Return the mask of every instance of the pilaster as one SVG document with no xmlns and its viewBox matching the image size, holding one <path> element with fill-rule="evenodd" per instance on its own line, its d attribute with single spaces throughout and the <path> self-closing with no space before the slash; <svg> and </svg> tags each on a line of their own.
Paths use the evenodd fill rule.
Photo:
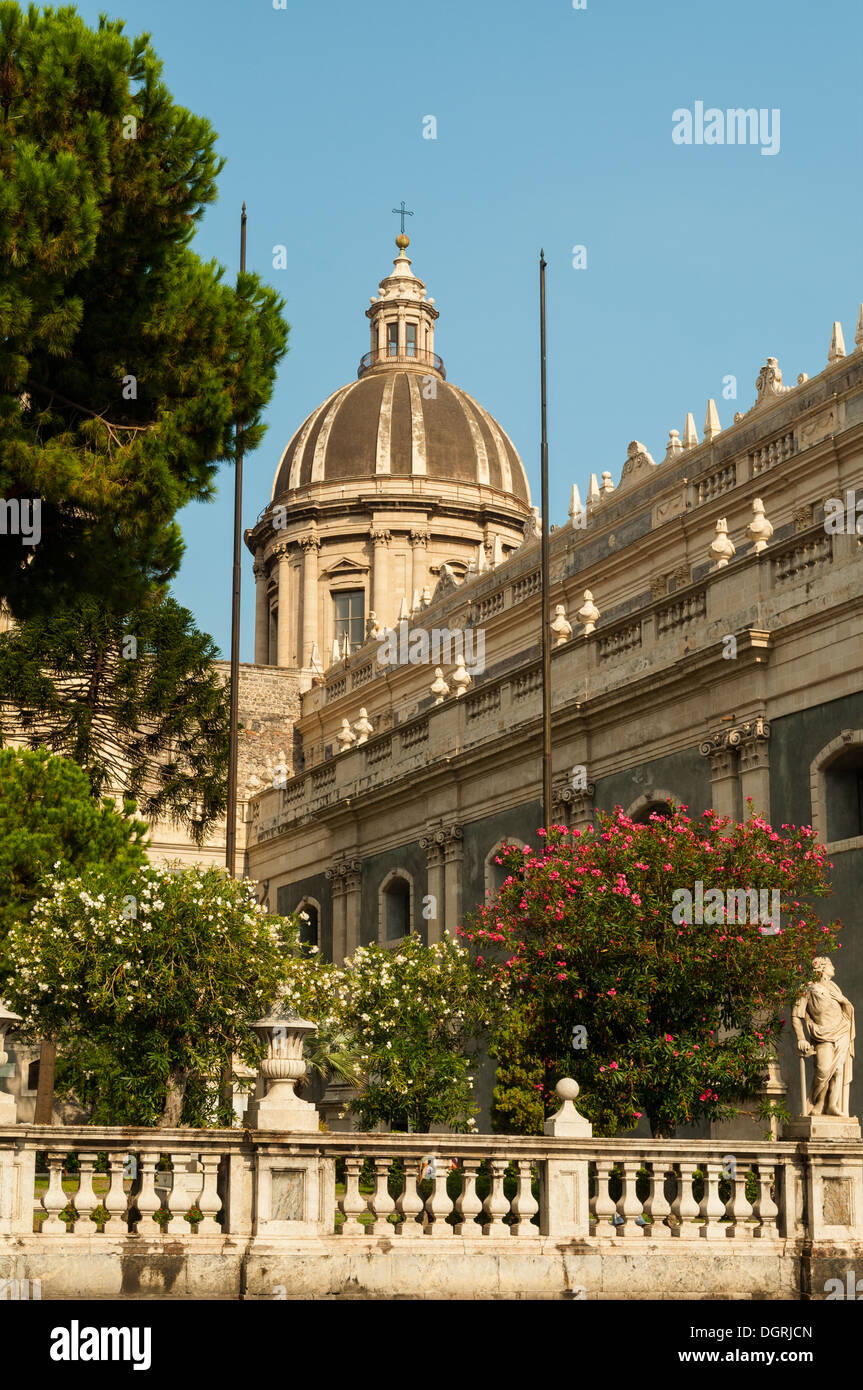
<svg viewBox="0 0 863 1390">
<path fill-rule="evenodd" d="M 303 669 L 310 667 L 313 649 L 318 643 L 318 555 L 321 543 L 318 535 L 306 535 L 299 538 L 299 545 L 303 551 L 302 604 L 303 619 L 302 636 L 302 650 L 299 654 L 298 665 Z"/>
<path fill-rule="evenodd" d="M 263 560 L 263 550 L 259 550 L 253 569 L 256 587 L 255 614 L 255 665 L 269 665 L 269 612 L 267 588 L 267 568 Z"/>
</svg>

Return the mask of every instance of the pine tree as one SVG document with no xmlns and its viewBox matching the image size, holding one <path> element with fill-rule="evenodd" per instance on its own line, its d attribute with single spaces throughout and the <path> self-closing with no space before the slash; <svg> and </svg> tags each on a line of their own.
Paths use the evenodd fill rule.
<svg viewBox="0 0 863 1390">
<path fill-rule="evenodd" d="M 218 654 L 210 638 L 196 628 L 192 615 L 170 598 L 149 600 L 123 616 L 86 594 L 75 602 L 28 619 L 0 637 L 0 741 L 20 737 L 73 759 L 86 773 L 92 795 L 115 791 L 135 799 L 141 813 L 151 820 L 167 817 L 185 826 L 199 843 L 225 811 L 228 737 L 228 691 L 213 663 Z"/>
<path fill-rule="evenodd" d="M 0 3 L 0 500 L 40 499 L 41 542 L 32 546 L 6 534 L 0 543 L 0 592 L 18 619 L 80 594 L 119 595 L 132 606 L 151 583 L 164 584 L 177 570 L 183 545 L 173 515 L 186 503 L 211 497 L 218 463 L 234 459 L 234 425 L 242 424 L 247 452 L 262 439 L 261 416 L 288 339 L 279 297 L 252 274 L 239 275 L 235 288 L 224 283 L 222 267 L 201 261 L 188 246 L 205 207 L 215 200 L 220 161 L 210 123 L 176 105 L 160 77 L 161 66 L 146 35 L 127 39 L 121 22 L 102 18 L 93 31 L 71 7 L 23 12 L 15 3 Z"/>
<path fill-rule="evenodd" d="M 80 872 L 88 867 L 112 867 L 122 874 L 146 862 L 143 846 L 147 826 L 133 819 L 131 802 L 122 814 L 113 804 L 95 800 L 84 772 L 69 760 L 51 755 L 47 750 L 0 750 L 0 941 L 4 940 L 13 923 L 25 923 L 39 894 L 39 883 L 46 874 Z"/>
</svg>

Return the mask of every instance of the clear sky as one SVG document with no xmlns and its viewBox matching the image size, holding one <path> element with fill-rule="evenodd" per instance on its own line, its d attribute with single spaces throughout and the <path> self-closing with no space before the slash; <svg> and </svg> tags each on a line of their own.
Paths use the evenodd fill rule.
<svg viewBox="0 0 863 1390">
<path fill-rule="evenodd" d="M 353 379 L 369 338 L 364 311 L 395 254 L 393 207 L 406 200 L 413 266 L 441 310 L 435 338 L 450 379 L 481 401 L 503 423 L 525 462 L 535 502 L 539 492 L 538 252 L 543 245 L 548 263 L 549 426 L 552 524 L 565 521 L 571 484 L 610 469 L 616 483 L 632 438 L 661 460 L 669 434 L 693 411 L 700 438 L 708 396 L 716 399 L 723 428 L 753 403 L 755 377 L 768 354 L 778 357 L 787 384 L 826 366 L 832 321 L 841 319 L 850 352 L 863 291 L 860 55 L 863 50 L 863 7 L 858 0 L 787 0 L 772 6 L 745 0 L 591 0 L 577 11 L 570 0 L 452 0 L 396 5 L 377 0 L 288 0 L 281 10 L 270 0 L 94 0 L 77 7 L 94 24 L 101 9 L 127 20 L 127 32 L 149 31 L 174 99 L 212 121 L 227 164 L 194 246 L 236 272 L 240 204 L 248 202 L 248 263 L 284 295 L 292 334 L 269 410 L 266 441 L 245 463 L 245 525 L 267 504 L 278 457 L 296 427 L 334 388 Z M 217 501 L 183 511 L 186 556 L 174 591 L 226 653 L 229 649 L 233 472 L 225 468 Z M 780 134 L 778 153 L 762 154 L 760 145 L 674 143 L 672 115 L 699 102 L 707 109 L 754 108 L 768 112 L 764 143 Z M 253 656 L 253 584 L 250 555 L 244 573 L 242 660 Z M 722 399 L 724 377 L 737 377 L 738 400 Z M 273 269 L 273 246 L 287 247 L 287 268 Z M 573 269 L 573 246 L 587 247 L 587 268 Z M 425 116 L 436 117 L 437 139 L 422 138 Z"/>
</svg>

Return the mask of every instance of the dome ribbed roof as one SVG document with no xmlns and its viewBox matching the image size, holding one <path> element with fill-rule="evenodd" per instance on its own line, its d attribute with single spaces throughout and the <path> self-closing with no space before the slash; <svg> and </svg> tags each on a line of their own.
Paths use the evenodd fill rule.
<svg viewBox="0 0 863 1390">
<path fill-rule="evenodd" d="M 384 476 L 421 477 L 485 486 L 510 494 L 529 507 L 530 501 L 525 470 L 512 442 L 491 415 L 462 389 L 440 379 L 434 380 L 435 395 L 427 399 L 423 389 L 430 377 L 417 369 L 373 371 L 336 391 L 306 419 L 288 444 L 277 469 L 272 496 L 273 502 L 287 491 L 316 483 L 368 479 Z"/>
</svg>

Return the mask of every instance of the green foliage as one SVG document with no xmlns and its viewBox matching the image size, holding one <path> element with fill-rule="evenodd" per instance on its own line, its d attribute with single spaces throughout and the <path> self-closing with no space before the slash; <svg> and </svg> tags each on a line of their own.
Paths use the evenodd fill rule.
<svg viewBox="0 0 863 1390">
<path fill-rule="evenodd" d="M 93 798 L 86 776 L 76 764 L 46 751 L 0 750 L 0 942 L 15 923 L 24 925 L 39 894 L 40 879 L 55 869 L 58 875 L 79 872 L 92 865 L 112 866 L 118 874 L 146 862 L 143 846 L 148 826 L 132 818 L 133 803 L 127 803 L 123 814 L 108 799 L 101 803 Z"/>
<path fill-rule="evenodd" d="M 128 39 L 121 22 L 102 18 L 92 31 L 72 7 L 23 10 L 0 2 L 0 497 L 41 498 L 42 543 L 32 548 L 6 544 L 0 551 L 0 590 L 18 619 L 85 592 L 135 603 L 151 582 L 162 584 L 176 572 L 183 546 L 173 516 L 187 502 L 211 497 L 217 463 L 235 457 L 234 425 L 243 424 L 245 450 L 255 449 L 264 434 L 261 419 L 288 336 L 280 298 L 252 274 L 239 275 L 235 288 L 223 282 L 223 268 L 200 261 L 188 246 L 204 210 L 216 198 L 216 179 L 221 168 L 210 123 L 174 103 L 147 35 Z"/>
<path fill-rule="evenodd" d="M 212 665 L 218 654 L 210 638 L 197 630 L 192 615 L 171 599 L 151 599 L 125 615 L 114 615 L 100 600 L 86 596 L 30 618 L 0 636 L 0 736 L 22 736 L 75 760 L 85 771 L 95 796 L 111 789 L 121 768 L 124 791 L 151 821 L 167 815 L 186 826 L 200 843 L 225 811 L 228 744 L 228 691 Z"/>
<path fill-rule="evenodd" d="M 427 947 L 413 934 L 393 949 L 376 944 L 359 948 L 345 964 L 341 999 L 345 1024 L 358 1036 L 365 1079 L 359 1095 L 352 1105 L 363 1126 L 369 1129 L 384 1121 L 394 1128 L 426 1132 L 431 1124 L 440 1123 L 460 1132 L 474 1127 L 477 1108 L 472 1099 L 472 1069 L 481 1036 L 492 1018 L 501 992 L 471 969 L 468 952 L 449 937 Z"/>
<path fill-rule="evenodd" d="M 269 914 L 256 901 L 253 883 L 231 879 L 223 870 L 145 866 L 122 876 L 94 869 L 76 878 L 50 880 L 47 895 L 33 909 L 29 925 L 13 927 L 7 949 L 14 974 L 7 991 L 13 1008 L 22 1015 L 24 1036 L 55 1036 L 62 1061 L 62 1087 L 90 1108 L 92 1122 L 141 1125 L 216 1122 L 220 1068 L 234 1054 L 253 1065 L 261 1058 L 260 1044 L 247 1025 L 270 1007 L 284 984 L 287 960 L 300 951 L 297 922 Z"/>
<path fill-rule="evenodd" d="M 512 1012 L 496 1027 L 491 1046 L 499 1061 L 494 1120 L 499 1128 L 538 1132 L 543 1114 L 555 1109 L 554 1083 L 564 1074 L 580 1083 L 579 1107 L 601 1135 L 629 1128 L 646 1112 L 655 1135 L 673 1135 L 676 1125 L 733 1118 L 741 1098 L 758 1095 L 784 1022 L 783 1011 L 813 977 L 813 957 L 835 948 L 838 924 L 824 925 L 807 900 L 828 894 L 825 853 L 809 827 L 783 826 L 780 834 L 756 814 L 737 824 L 708 811 L 696 822 L 681 808 L 644 826 L 633 822 L 619 809 L 586 833 L 555 826 L 540 851 L 511 849 L 503 858 L 510 872 L 496 900 L 479 911 L 464 932 L 474 951 L 479 972 L 511 990 Z M 724 894 L 750 887 L 779 894 L 781 929 L 763 934 L 757 920 L 732 920 Z M 707 891 L 718 886 L 725 905 L 704 913 L 704 921 L 682 919 L 680 889 L 693 893 L 699 880 Z M 575 1027 L 581 1026 L 585 1046 L 575 1044 Z"/>
</svg>

